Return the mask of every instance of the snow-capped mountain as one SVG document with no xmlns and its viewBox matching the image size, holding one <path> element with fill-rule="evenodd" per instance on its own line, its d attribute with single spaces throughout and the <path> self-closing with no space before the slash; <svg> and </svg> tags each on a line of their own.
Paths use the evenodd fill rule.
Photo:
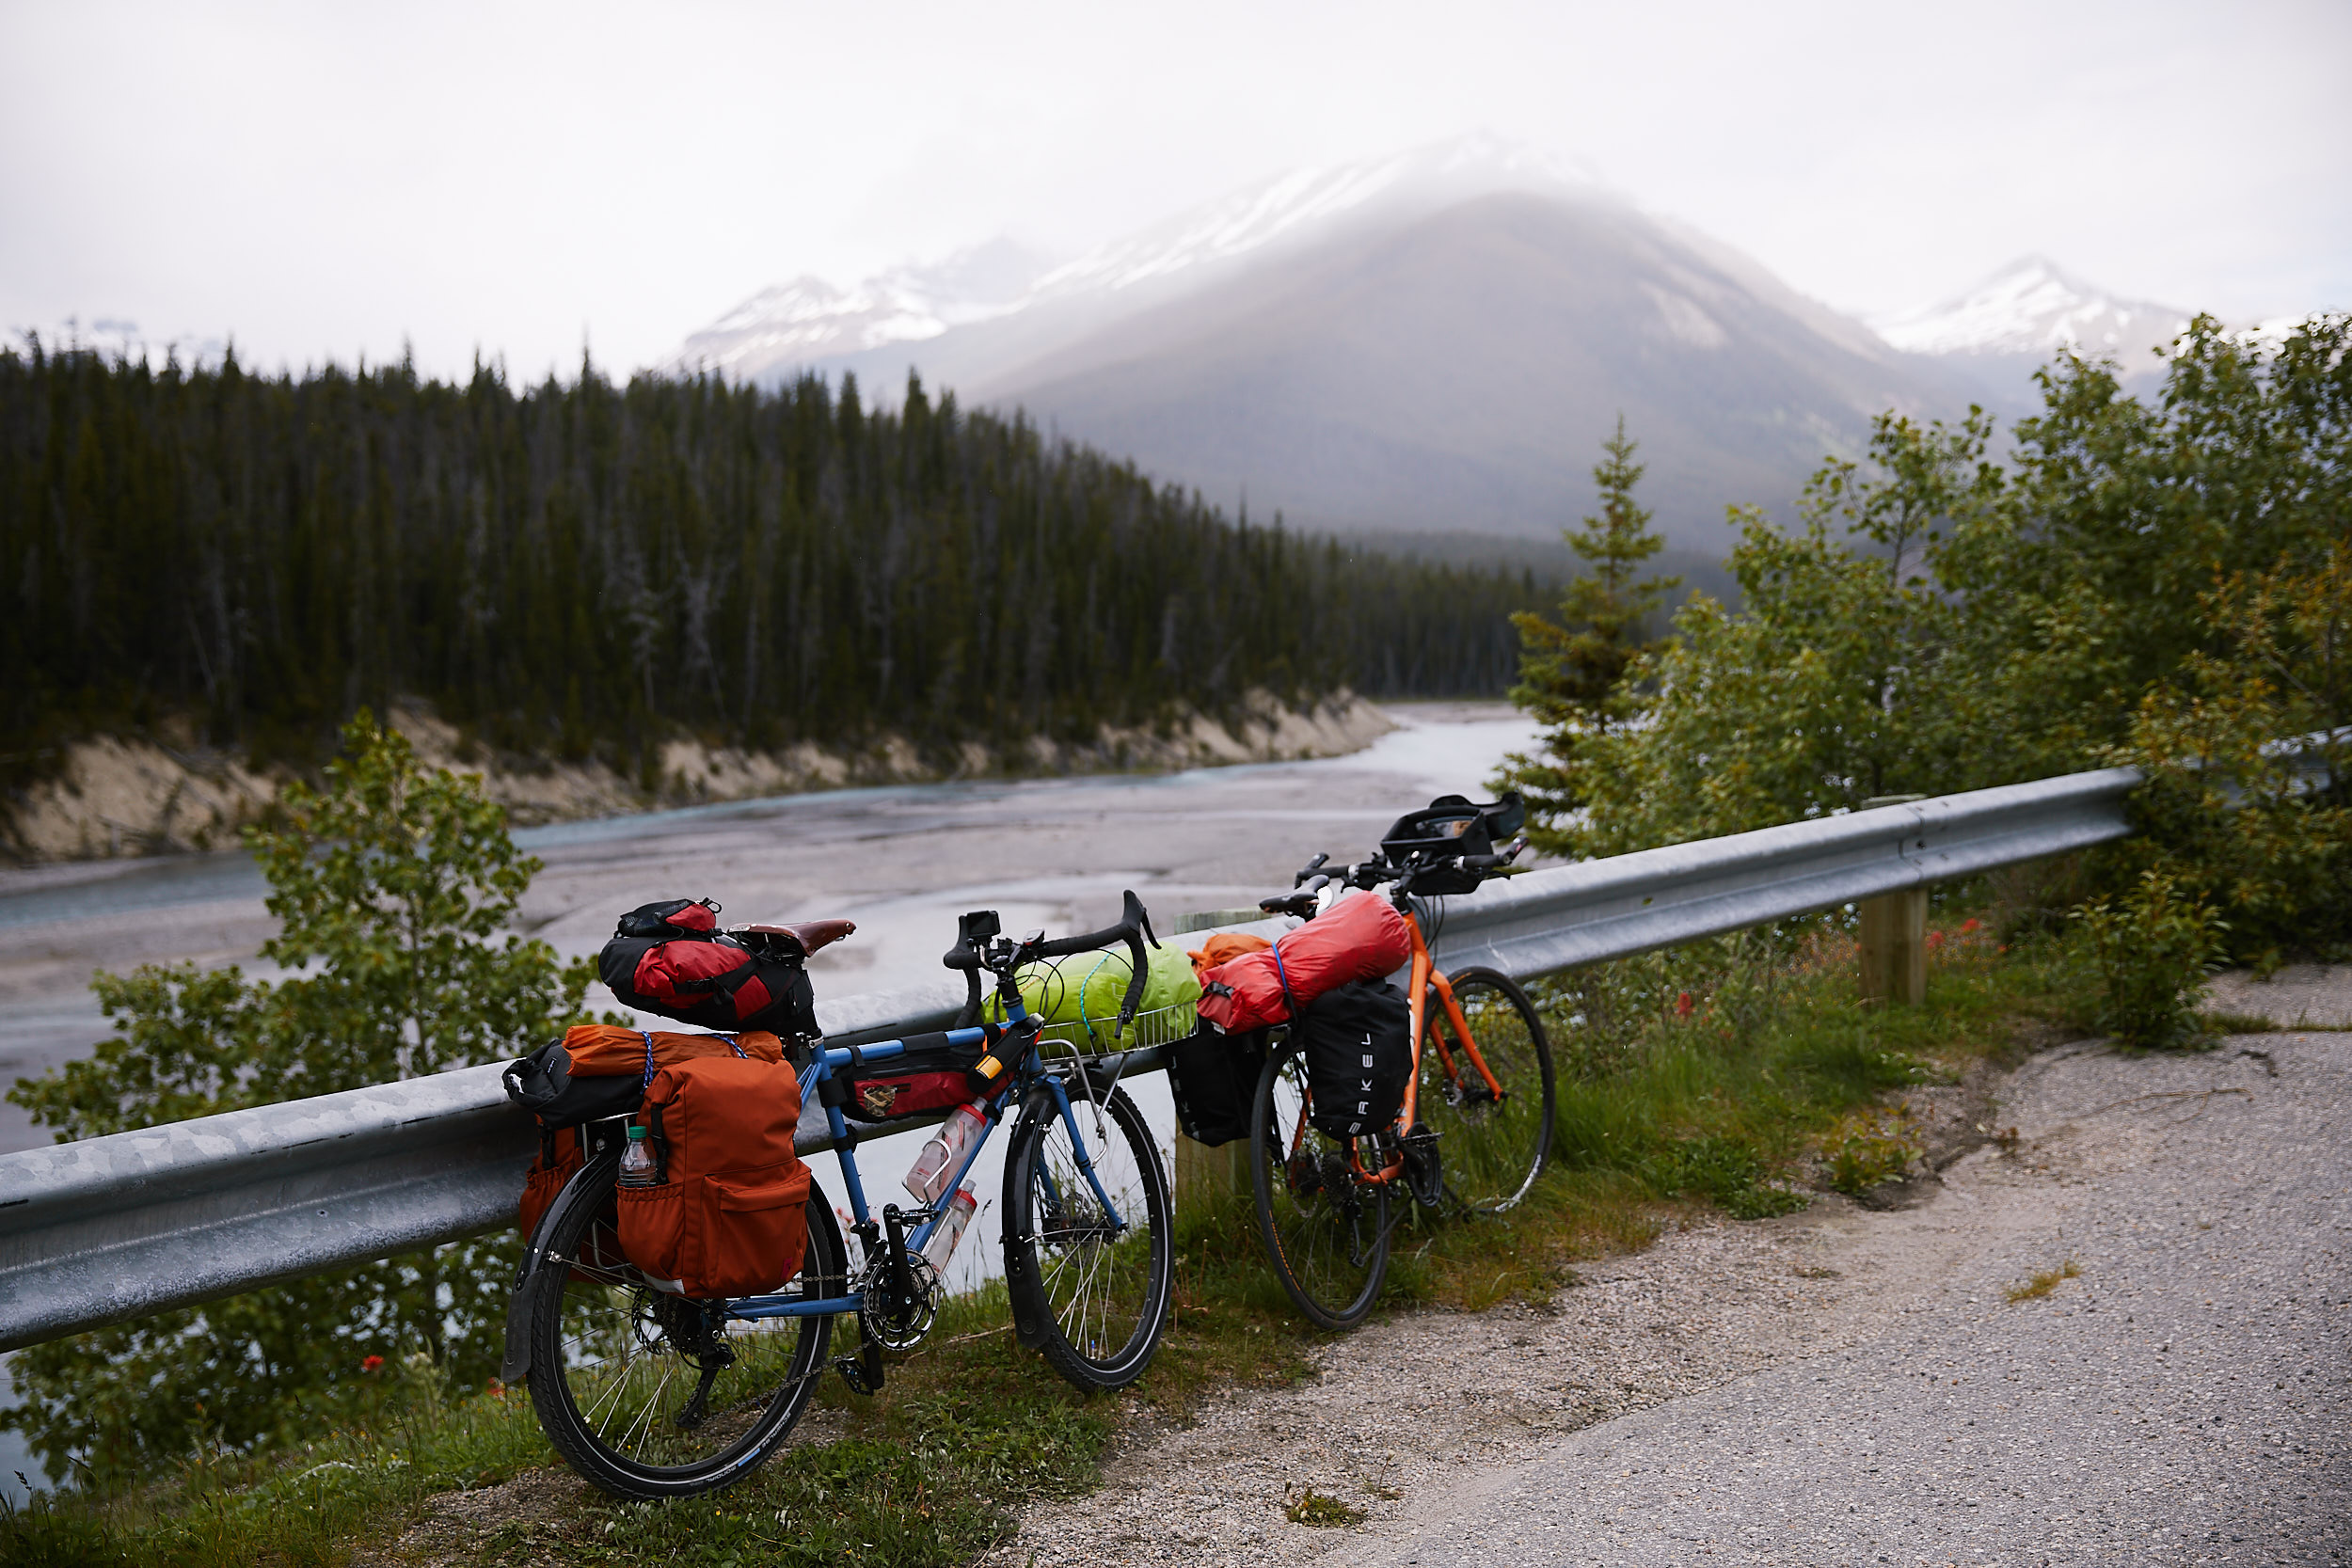
<svg viewBox="0 0 2352 1568">
<path fill-rule="evenodd" d="M 1270 178 L 1025 277 L 1009 262 L 982 284 L 954 273 L 968 258 L 839 287 L 810 279 L 766 292 L 692 339 L 668 367 L 772 386 L 804 372 L 857 380 L 866 398 L 889 402 L 913 373 L 969 406 L 1024 409 L 1040 426 L 1135 461 L 1159 478 L 1329 532 L 1546 542 L 1591 503 L 1591 465 L 1621 414 L 1643 448 L 1645 496 L 1671 544 L 1714 555 L 1722 550 L 1726 502 L 1787 503 L 1826 453 L 1858 453 L 1877 411 L 1949 415 L 1968 405 L 1973 377 L 1935 357 L 1899 352 L 1860 324 L 1798 293 L 1734 248 L 1646 212 L 1588 175 L 1496 137 L 1478 135 L 1395 155 Z"/>
<path fill-rule="evenodd" d="M 662 374 L 710 372 L 739 381 L 897 343 L 925 341 L 955 327 L 1020 309 L 1045 266 L 1041 259 L 1009 240 L 999 239 L 933 262 L 905 265 L 842 289 L 812 275 L 763 290 L 686 340 L 680 349 L 654 368 Z"/>
<path fill-rule="evenodd" d="M 2069 275 L 2042 257 L 2027 257 L 2010 263 L 1961 295 L 1931 306 L 1872 319 L 1871 324 L 1890 344 L 1908 352 L 1939 356 L 2032 356 L 2038 364 L 2064 347 L 2092 357 L 2112 357 L 2129 369 L 2140 369 L 2149 351 L 2169 344 L 2190 318 L 2187 310 L 2151 302 L 2120 299 Z"/>
<path fill-rule="evenodd" d="M 1593 177 L 1521 145 L 1482 132 L 1388 156 L 1290 172 L 1255 183 L 1053 266 L 1009 239 L 999 239 L 938 262 L 899 267 L 844 288 L 812 276 L 765 289 L 692 336 L 654 369 L 662 373 L 715 372 L 735 380 L 776 380 L 795 371 L 870 350 L 938 338 L 950 328 L 1055 306 L 1045 313 L 1086 323 L 1147 304 L 1229 269 L 1229 265 L 1368 214 L 1513 189 L 1596 191 Z"/>
<path fill-rule="evenodd" d="M 1239 258 L 1359 213 L 1404 203 L 1462 199 L 1501 190 L 1598 190 L 1597 181 L 1529 147 L 1483 132 L 1378 158 L 1292 171 L 1216 198 L 1128 237 L 1105 244 L 1043 275 L 1032 292 L 1038 301 L 1082 293 L 1124 291 Z"/>
</svg>

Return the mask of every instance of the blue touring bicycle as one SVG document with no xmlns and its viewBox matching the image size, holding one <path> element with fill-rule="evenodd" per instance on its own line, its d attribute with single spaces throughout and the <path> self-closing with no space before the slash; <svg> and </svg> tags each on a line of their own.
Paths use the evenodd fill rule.
<svg viewBox="0 0 2352 1568">
<path fill-rule="evenodd" d="M 817 1046 L 800 1060 L 803 1102 L 821 1105 L 849 1200 L 850 1238 L 822 1191 L 811 1183 L 803 1269 L 772 1294 L 699 1302 L 660 1291 L 619 1252 L 612 1202 L 625 1135 L 623 1119 L 582 1128 L 586 1164 L 551 1204 L 527 1246 L 509 1319 L 508 1378 L 526 1377 L 536 1413 L 553 1444 L 581 1476 L 612 1495 L 641 1500 L 700 1494 L 739 1481 L 781 1445 L 812 1399 L 836 1318 L 855 1318 L 859 1349 L 831 1364 L 850 1388 L 869 1394 L 882 1386 L 885 1352 L 915 1347 L 935 1322 L 946 1284 L 922 1253 L 998 1125 L 1013 1120 L 1000 1208 L 1005 1278 L 1017 1337 L 1085 1391 L 1124 1386 L 1144 1372 L 1168 1324 L 1172 1278 L 1172 1224 L 1168 1179 L 1149 1126 L 1118 1080 L 1137 1053 L 1060 1048 L 1024 1000 L 1016 974 L 1036 961 L 1125 945 L 1134 968 L 1112 1042 L 1125 1037 L 1144 990 L 1149 916 L 1131 891 L 1118 926 L 1059 940 L 1005 938 L 993 911 L 964 915 L 944 964 L 967 975 L 968 999 L 960 1026 L 941 1035 L 851 1047 Z M 871 1208 L 854 1150 L 862 1134 L 848 1117 L 849 1081 L 894 1060 L 943 1047 L 969 1053 L 977 1046 L 1009 1069 L 985 1103 L 986 1121 L 931 1206 Z M 993 974 L 1003 1022 L 981 1022 L 982 971 Z"/>
</svg>

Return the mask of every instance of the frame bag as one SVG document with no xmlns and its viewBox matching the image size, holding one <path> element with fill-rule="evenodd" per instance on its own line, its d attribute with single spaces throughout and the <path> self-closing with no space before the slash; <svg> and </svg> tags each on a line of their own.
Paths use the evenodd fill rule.
<svg viewBox="0 0 2352 1568">
<path fill-rule="evenodd" d="M 656 1167 L 654 1184 L 616 1189 L 622 1253 L 660 1290 L 696 1299 L 737 1297 L 775 1290 L 801 1271 L 812 1174 L 793 1149 L 801 1102 L 797 1076 L 789 1064 L 707 1055 L 660 1069 L 645 1088 L 644 1117 Z"/>
<path fill-rule="evenodd" d="M 1307 1067 L 1311 1123 L 1327 1135 L 1340 1140 L 1378 1132 L 1394 1122 L 1412 1071 L 1409 1004 L 1401 990 L 1383 981 L 1354 983 L 1330 990 L 1304 1007 L 1291 1029 Z"/>
<path fill-rule="evenodd" d="M 989 1085 L 975 1070 L 996 1037 L 993 1026 L 982 1025 L 991 1031 L 987 1041 L 967 1046 L 951 1046 L 945 1031 L 907 1036 L 904 1053 L 868 1063 L 859 1060 L 831 1075 L 819 1088 L 826 1103 L 840 1107 L 846 1116 L 864 1122 L 886 1122 L 930 1114 L 942 1114 L 968 1101 Z"/>
</svg>

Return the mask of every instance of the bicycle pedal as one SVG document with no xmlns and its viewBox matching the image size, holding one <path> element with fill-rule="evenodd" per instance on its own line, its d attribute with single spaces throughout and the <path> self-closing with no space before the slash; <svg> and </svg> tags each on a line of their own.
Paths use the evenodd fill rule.
<svg viewBox="0 0 2352 1568">
<path fill-rule="evenodd" d="M 879 1377 L 869 1385 L 860 1357 L 844 1356 L 834 1359 L 834 1369 L 844 1383 L 852 1392 L 870 1397 L 880 1391 L 882 1385 Z"/>
</svg>

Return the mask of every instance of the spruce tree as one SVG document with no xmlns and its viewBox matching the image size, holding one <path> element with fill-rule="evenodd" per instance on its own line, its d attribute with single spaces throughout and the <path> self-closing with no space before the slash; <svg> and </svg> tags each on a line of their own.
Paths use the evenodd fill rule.
<svg viewBox="0 0 2352 1568">
<path fill-rule="evenodd" d="M 1593 469 L 1601 509 L 1562 536 L 1587 568 L 1567 586 L 1557 622 L 1533 610 L 1512 615 L 1521 641 L 1519 682 L 1508 692 L 1513 702 L 1534 717 L 1542 730 L 1534 753 L 1509 755 L 1499 783 L 1522 793 L 1529 806 L 1529 839 L 1541 851 L 1559 854 L 1569 847 L 1565 819 L 1584 802 L 1578 777 L 1581 744 L 1638 718 L 1640 698 L 1627 684 L 1628 668 L 1638 656 L 1661 644 L 1642 641 L 1642 630 L 1680 578 L 1640 576 L 1641 564 L 1662 547 L 1662 539 L 1649 529 L 1652 514 L 1635 503 L 1633 493 L 1645 467 L 1633 461 L 1639 444 L 1628 437 L 1621 413 L 1613 435 L 1603 442 L 1604 460 Z"/>
</svg>

